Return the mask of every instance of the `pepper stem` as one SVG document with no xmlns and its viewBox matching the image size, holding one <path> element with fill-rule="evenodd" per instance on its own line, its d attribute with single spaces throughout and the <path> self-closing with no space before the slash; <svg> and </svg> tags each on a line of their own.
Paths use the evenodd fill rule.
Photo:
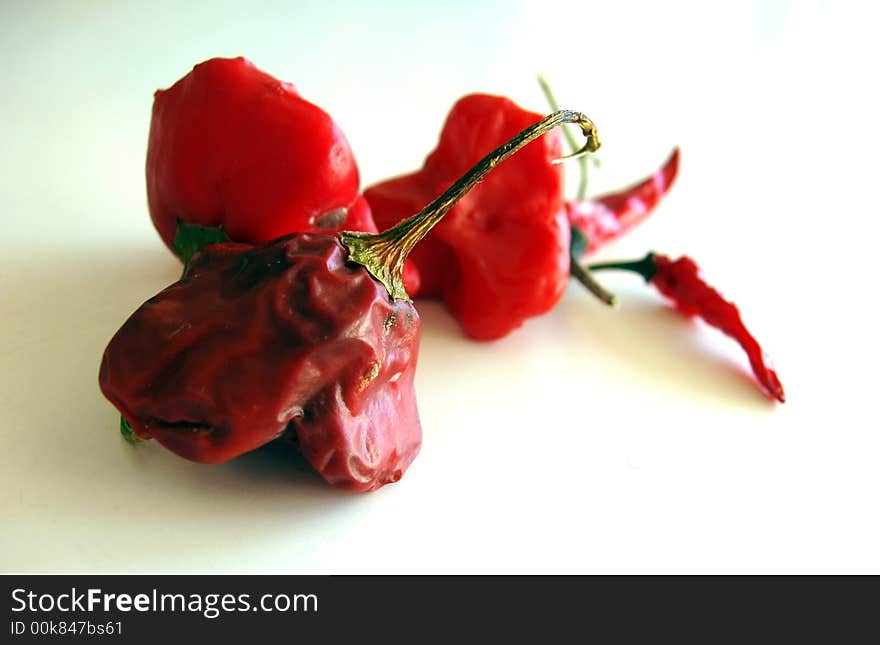
<svg viewBox="0 0 880 645">
<path fill-rule="evenodd" d="M 588 158 L 584 156 L 578 159 L 579 169 L 579 181 L 576 195 L 576 199 L 580 201 L 586 199 L 588 183 Z M 548 82 L 542 75 L 538 75 L 537 80 L 548 104 L 552 111 L 558 111 L 560 108 L 553 92 Z M 563 133 L 567 143 L 573 152 L 578 149 L 576 141 L 569 128 L 563 128 Z"/>
<path fill-rule="evenodd" d="M 639 274 L 649 283 L 657 272 L 657 266 L 654 257 L 654 252 L 649 252 L 646 256 L 638 260 L 629 261 L 609 262 L 592 264 L 587 267 L 589 271 L 614 270 L 624 270 Z"/>
<path fill-rule="evenodd" d="M 574 277 L 591 293 L 606 305 L 616 307 L 619 303 L 617 296 L 605 289 L 591 273 L 588 268 L 584 267 L 580 262 L 580 258 L 585 254 L 589 241 L 583 232 L 572 226 L 571 231 L 572 238 L 570 258 L 570 274 Z M 584 156 L 578 159 L 579 165 L 579 181 L 575 201 L 585 201 L 588 187 L 588 158 Z M 558 110 L 558 103 L 548 81 L 539 73 L 537 80 L 546 99 L 552 110 Z M 564 127 L 563 132 L 569 147 L 573 150 L 577 150 L 577 145 L 569 130 Z M 592 158 L 595 163 L 597 158 Z"/>
<path fill-rule="evenodd" d="M 594 123 L 582 113 L 568 110 L 560 110 L 525 129 L 487 155 L 437 198 L 418 213 L 400 222 L 392 228 L 377 234 L 349 231 L 339 232 L 339 239 L 349 252 L 349 261 L 363 265 L 369 273 L 385 286 L 392 300 L 411 300 L 403 287 L 402 273 L 405 259 L 417 244 L 445 215 L 455 204 L 493 169 L 523 147 L 552 129 L 566 123 L 578 124 L 586 138 L 585 145 L 576 153 L 564 158 L 574 158 L 590 152 L 595 152 L 601 146 Z"/>
<path fill-rule="evenodd" d="M 571 260 L 570 273 L 574 277 L 585 287 L 603 303 L 612 307 L 618 306 L 619 300 L 617 296 L 606 289 L 592 276 L 591 272 L 579 263 L 573 257 Z"/>
<path fill-rule="evenodd" d="M 592 294 L 605 304 L 613 307 L 619 304 L 618 298 L 602 286 L 589 271 L 586 267 L 581 264 L 579 258 L 583 257 L 586 252 L 589 242 L 588 237 L 579 229 L 572 226 L 571 230 L 570 257 L 570 275 L 576 279 Z"/>
</svg>

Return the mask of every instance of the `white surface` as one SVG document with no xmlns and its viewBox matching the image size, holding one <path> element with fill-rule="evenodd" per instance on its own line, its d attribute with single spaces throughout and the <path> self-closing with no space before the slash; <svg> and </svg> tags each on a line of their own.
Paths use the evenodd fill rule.
<svg viewBox="0 0 880 645">
<path fill-rule="evenodd" d="M 880 572 L 878 496 L 876 253 L 876 64 L 878 53 L 869 3 L 635 4 L 543 3 L 239 3 L 7 2 L 0 9 L 3 99 L 0 103 L 0 216 L 2 220 L 0 351 L 0 571 L 180 572 Z M 467 342 L 441 306 L 423 305 L 424 333 L 417 383 L 425 437 L 422 453 L 401 482 L 369 495 L 343 494 L 325 485 L 292 454 L 272 447 L 221 466 L 192 465 L 153 445 L 131 448 L 118 437 L 118 415 L 97 390 L 97 365 L 108 338 L 136 306 L 175 279 L 180 269 L 152 229 L 146 209 L 143 167 L 152 96 L 206 57 L 243 54 L 334 114 L 353 145 L 366 184 L 419 166 L 454 99 L 471 90 L 505 93 L 534 110 L 545 107 L 533 76 L 547 74 L 562 104 L 591 114 L 603 135 L 602 169 L 593 173 L 593 193 L 631 182 L 654 169 L 674 143 L 684 150 L 679 183 L 651 221 L 601 255 L 634 258 L 650 248 L 696 256 L 713 282 L 736 301 L 775 361 L 791 401 L 782 407 L 768 403 L 753 385 L 744 356 L 734 342 L 676 315 L 634 278 L 606 274 L 605 283 L 622 297 L 625 306 L 610 312 L 573 285 L 555 310 L 497 343 Z"/>
</svg>

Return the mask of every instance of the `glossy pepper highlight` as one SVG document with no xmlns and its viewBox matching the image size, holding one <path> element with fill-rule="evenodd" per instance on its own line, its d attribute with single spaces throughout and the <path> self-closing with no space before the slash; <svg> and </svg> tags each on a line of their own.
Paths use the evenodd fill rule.
<svg viewBox="0 0 880 645">
<path fill-rule="evenodd" d="M 421 322 L 403 286 L 402 270 L 407 256 L 432 227 L 493 168 L 534 139 L 563 123 L 578 123 L 587 138 L 586 151 L 600 146 L 592 122 L 579 112 L 560 111 L 534 124 L 489 154 L 424 209 L 383 233 L 344 232 L 336 236 L 301 234 L 283 237 L 260 246 L 229 243 L 210 246 L 195 255 L 180 280 L 141 306 L 112 338 L 102 359 L 99 380 L 104 395 L 119 409 L 135 438 L 153 438 L 185 458 L 211 463 L 227 460 L 284 434 L 293 440 L 316 470 L 332 485 L 356 491 L 372 490 L 400 478 L 419 450 L 421 434 L 413 387 Z"/>
<path fill-rule="evenodd" d="M 155 92 L 146 163 L 147 196 L 152 221 L 166 245 L 185 260 L 204 243 L 228 240 L 259 244 L 292 232 L 333 232 L 343 229 L 377 231 L 365 201 L 359 193 L 359 172 L 351 149 L 342 131 L 325 111 L 301 97 L 294 86 L 264 73 L 243 57 L 229 59 L 215 58 L 199 64 L 169 89 Z"/>
<path fill-rule="evenodd" d="M 786 401 L 782 384 L 761 346 L 744 325 L 738 308 L 705 281 L 696 262 L 686 255 L 674 260 L 662 254 L 650 253 L 642 259 L 630 262 L 611 262 L 590 265 L 590 270 L 597 271 L 612 269 L 626 270 L 637 273 L 666 297 L 686 316 L 698 316 L 711 326 L 718 329 L 738 342 L 745 351 L 756 379 L 764 391 L 771 397 L 781 402 Z"/>
</svg>

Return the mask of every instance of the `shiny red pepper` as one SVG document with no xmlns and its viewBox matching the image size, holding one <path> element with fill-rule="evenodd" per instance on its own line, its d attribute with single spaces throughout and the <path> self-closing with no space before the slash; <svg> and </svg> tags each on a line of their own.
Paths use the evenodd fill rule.
<svg viewBox="0 0 880 645">
<path fill-rule="evenodd" d="M 589 241 L 585 253 L 591 253 L 612 240 L 628 231 L 645 219 L 669 191 L 677 176 L 680 156 L 679 148 L 675 148 L 659 170 L 650 176 L 624 189 L 589 199 L 576 199 L 566 203 L 567 214 L 571 226 L 579 230 Z"/>
<path fill-rule="evenodd" d="M 531 317 L 547 312 L 559 301 L 568 281 L 570 234 L 563 201 L 563 168 L 550 162 L 561 156 L 561 142 L 555 132 L 527 149 L 489 177 L 460 202 L 411 255 L 421 280 L 420 288 L 411 290 L 413 296 L 441 298 L 469 336 L 482 340 L 502 337 Z M 507 98 L 476 93 L 459 99 L 448 115 L 437 146 L 418 172 L 379 183 L 363 191 L 380 227 L 392 226 L 444 190 L 472 163 L 541 115 L 524 110 Z"/>
<path fill-rule="evenodd" d="M 594 125 L 581 113 L 562 111 L 540 120 L 485 157 L 423 210 L 383 233 L 343 232 L 337 236 L 300 234 L 283 237 L 259 246 L 225 243 L 208 246 L 193 256 L 180 280 L 141 306 L 109 341 L 98 376 L 103 393 L 124 414 L 123 430 L 136 439 L 154 438 L 183 457 L 209 463 L 225 461 L 284 434 L 293 439 L 316 470 L 333 485 L 356 491 L 372 490 L 400 478 L 419 450 L 421 433 L 413 389 L 420 323 L 403 285 L 403 267 L 408 254 L 460 199 L 498 165 L 528 143 L 563 123 L 578 123 L 587 137 L 586 151 L 599 147 Z"/>
<path fill-rule="evenodd" d="M 302 98 L 294 86 L 264 73 L 242 57 L 230 59 L 215 58 L 201 63 L 169 89 L 155 92 L 146 165 L 147 194 L 152 221 L 167 246 L 181 256 L 180 239 L 174 248 L 179 224 L 222 229 L 222 234 L 208 239 L 212 242 L 225 239 L 258 244 L 292 232 L 333 232 L 343 229 L 377 231 L 368 207 L 359 192 L 359 174 L 351 148 L 341 130 L 324 110 Z"/>
<path fill-rule="evenodd" d="M 588 253 L 635 226 L 647 216 L 671 187 L 678 169 L 679 153 L 676 148 L 660 171 L 629 188 L 590 199 L 565 200 L 562 170 L 551 163 L 559 154 L 559 138 L 545 137 L 544 147 L 535 146 L 491 176 L 439 225 L 410 257 L 421 283 L 407 286 L 414 297 L 442 298 L 470 337 L 491 340 L 506 335 L 529 318 L 546 312 L 559 300 L 570 275 L 570 227 L 588 239 Z M 443 189 L 474 156 L 502 142 L 515 127 L 539 117 L 504 97 L 476 94 L 462 97 L 450 111 L 436 149 L 427 157 L 422 170 L 368 187 L 364 192 L 379 226 L 390 226 L 409 214 L 416 205 Z M 600 297 L 610 302 L 614 298 L 593 282 L 592 287 Z M 479 137 L 472 136 L 471 127 L 479 129 Z"/>
<path fill-rule="evenodd" d="M 590 265 L 590 270 L 595 271 L 610 269 L 628 270 L 639 274 L 648 282 L 652 284 L 684 314 L 690 316 L 698 316 L 711 326 L 716 328 L 736 340 L 745 351 L 756 379 L 768 395 L 781 402 L 785 401 L 784 388 L 761 347 L 743 323 L 738 308 L 705 281 L 696 262 L 689 257 L 683 256 L 675 260 L 661 254 L 649 253 L 645 258 L 632 262 L 613 262 Z"/>
</svg>

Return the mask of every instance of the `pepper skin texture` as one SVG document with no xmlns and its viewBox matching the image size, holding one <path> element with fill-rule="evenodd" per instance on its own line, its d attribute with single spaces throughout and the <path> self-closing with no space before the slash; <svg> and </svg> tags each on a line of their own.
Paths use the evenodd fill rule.
<svg viewBox="0 0 880 645">
<path fill-rule="evenodd" d="M 421 282 L 418 286 L 405 281 L 411 296 L 442 299 L 469 337 L 486 340 L 500 338 L 522 325 L 526 319 L 545 313 L 556 304 L 564 292 L 569 275 L 570 232 L 563 201 L 564 172 L 561 166 L 550 163 L 562 155 L 560 135 L 556 131 L 546 134 L 499 167 L 462 199 L 414 250 L 407 260 L 416 266 Z M 524 110 L 505 97 L 474 93 L 459 100 L 449 113 L 437 146 L 419 171 L 377 184 L 363 191 L 379 227 L 385 229 L 422 208 L 489 151 L 543 116 Z"/>
<path fill-rule="evenodd" d="M 302 98 L 292 84 L 283 82 L 259 70 L 242 57 L 230 59 L 215 58 L 195 66 L 192 71 L 168 89 L 155 92 L 146 163 L 147 195 L 152 221 L 166 245 L 173 250 L 178 220 L 207 227 L 222 227 L 231 241 L 259 244 L 293 232 L 332 232 L 343 229 L 377 232 L 369 208 L 359 193 L 359 174 L 351 148 L 341 130 L 325 111 Z"/>
<path fill-rule="evenodd" d="M 704 280 L 699 267 L 694 260 L 686 255 L 674 260 L 664 255 L 652 254 L 655 271 L 650 281 L 663 295 L 670 299 L 681 312 L 689 316 L 699 316 L 708 324 L 718 329 L 738 342 L 745 351 L 755 376 L 767 394 L 780 402 L 785 402 L 785 394 L 781 382 L 760 345 L 745 326 L 736 305 L 728 301 Z"/>
<path fill-rule="evenodd" d="M 566 210 L 571 226 L 580 230 L 586 237 L 589 243 L 586 250 L 586 254 L 592 253 L 602 246 L 625 233 L 646 219 L 665 195 L 669 192 L 677 176 L 680 157 L 680 150 L 676 147 L 659 170 L 637 183 L 619 191 L 604 194 L 591 199 L 577 200 L 566 203 Z"/>
<path fill-rule="evenodd" d="M 140 439 L 153 438 L 170 450 L 190 460 L 208 463 L 223 462 L 283 435 L 296 443 L 309 462 L 331 485 L 354 491 L 368 491 L 399 479 L 420 450 L 421 432 L 413 384 L 419 347 L 420 319 L 410 302 L 390 300 L 384 287 L 362 268 L 346 262 L 347 253 L 335 236 L 307 234 L 287 236 L 261 246 L 227 243 L 209 246 L 194 256 L 181 279 L 142 305 L 124 324 L 106 347 L 98 379 L 105 396 L 118 408 Z"/>
</svg>

